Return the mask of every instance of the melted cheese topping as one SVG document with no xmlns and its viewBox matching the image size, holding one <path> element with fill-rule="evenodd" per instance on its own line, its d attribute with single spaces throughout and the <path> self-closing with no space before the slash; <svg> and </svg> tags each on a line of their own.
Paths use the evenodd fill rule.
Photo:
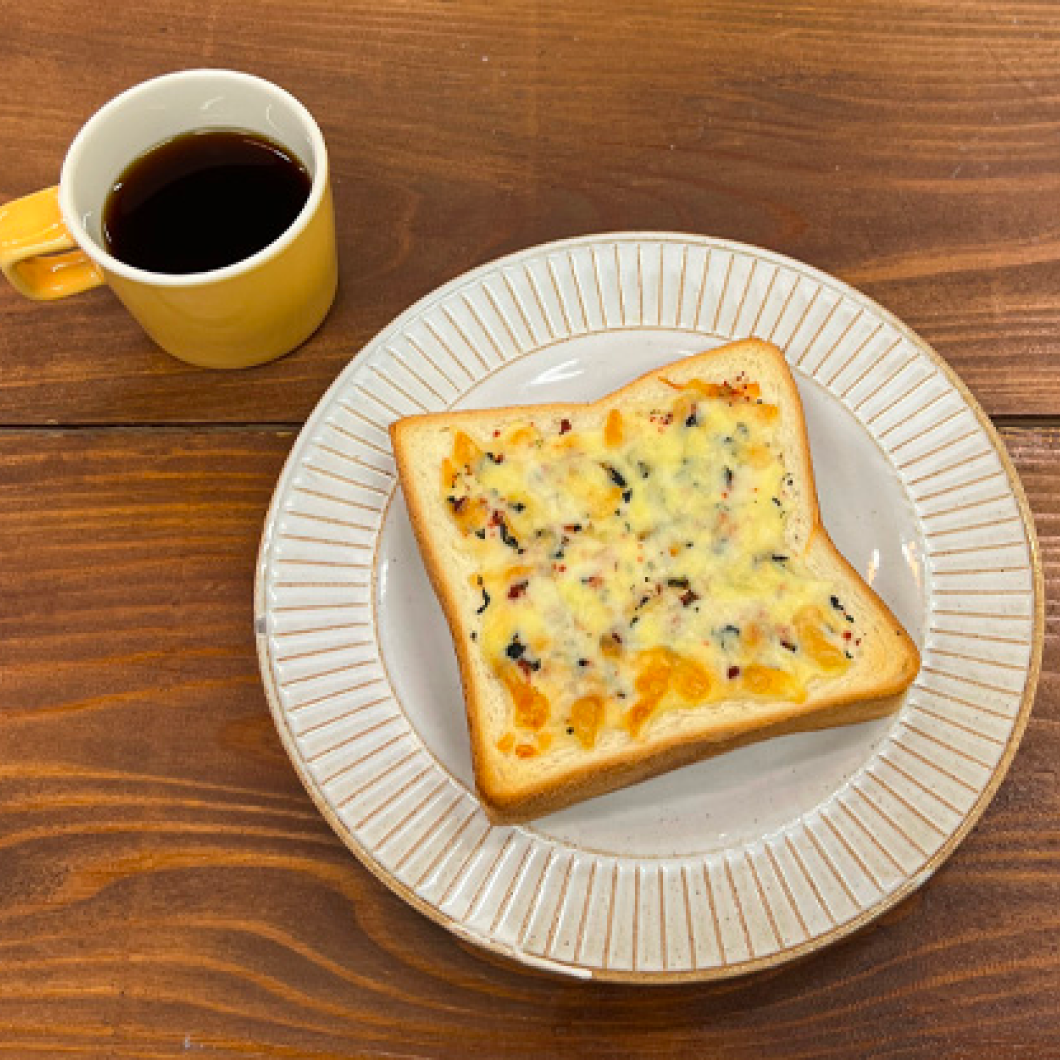
<svg viewBox="0 0 1060 1060">
<path fill-rule="evenodd" d="M 785 533 L 790 481 L 779 445 L 778 408 L 762 402 L 758 385 L 741 378 L 728 384 L 689 383 L 675 389 L 672 404 L 612 409 L 601 429 L 573 431 L 569 421 L 531 423 L 483 438 L 456 432 L 452 454 L 441 467 L 441 493 L 475 560 L 474 586 L 481 598 L 472 633 L 511 699 L 511 728 L 496 745 L 504 752 L 527 758 L 566 743 L 591 749 L 605 729 L 638 740 L 664 710 L 703 710 L 716 700 L 763 697 L 801 701 L 811 678 L 844 672 L 861 643 L 850 617 L 830 589 L 789 553 Z"/>
</svg>

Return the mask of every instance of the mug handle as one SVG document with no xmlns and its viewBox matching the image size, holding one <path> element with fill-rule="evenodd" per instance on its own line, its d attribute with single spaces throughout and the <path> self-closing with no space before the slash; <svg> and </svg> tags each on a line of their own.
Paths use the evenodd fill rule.
<svg viewBox="0 0 1060 1060">
<path fill-rule="evenodd" d="M 0 268 L 7 279 L 22 295 L 35 300 L 52 300 L 69 296 L 101 285 L 105 281 L 101 270 L 75 243 L 63 222 L 58 202 L 58 186 L 53 186 L 0 206 Z"/>
</svg>

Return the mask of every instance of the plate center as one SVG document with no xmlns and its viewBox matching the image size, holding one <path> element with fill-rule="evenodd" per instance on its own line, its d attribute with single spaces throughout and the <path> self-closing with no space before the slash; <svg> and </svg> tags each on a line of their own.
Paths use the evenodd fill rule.
<svg viewBox="0 0 1060 1060">
<path fill-rule="evenodd" d="M 864 724 L 772 739 L 702 762 L 542 818 L 526 827 L 559 842 L 614 855 L 660 857 L 710 853 L 751 842 L 786 826 L 827 800 L 868 761 L 893 724 L 893 718 Z M 923 611 L 920 533 L 904 490 L 882 453 L 854 417 L 820 385 L 797 375 L 806 415 L 824 523 L 839 549 L 885 600 L 919 644 Z M 474 788 L 463 700 L 453 647 L 442 612 L 424 571 L 400 491 L 388 509 L 379 542 L 375 605 L 381 648 L 396 693 L 414 728 L 441 763 L 470 790 Z M 718 337 L 653 329 L 577 337 L 505 366 L 462 397 L 460 408 L 595 399 L 655 367 L 720 344 Z"/>
</svg>

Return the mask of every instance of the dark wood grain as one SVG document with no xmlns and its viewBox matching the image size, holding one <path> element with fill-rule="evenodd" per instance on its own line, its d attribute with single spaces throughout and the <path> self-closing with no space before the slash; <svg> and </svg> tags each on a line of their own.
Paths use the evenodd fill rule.
<svg viewBox="0 0 1060 1060">
<path fill-rule="evenodd" d="M 321 121 L 333 158 L 341 260 L 342 296 L 324 329 L 296 356 L 246 375 L 214 375 L 180 366 L 153 348 L 105 291 L 58 306 L 36 307 L 0 289 L 3 330 L 0 423 L 299 422 L 343 363 L 399 312 L 436 285 L 499 254 L 563 236 L 619 229 L 681 230 L 735 238 L 784 252 L 845 278 L 875 297 L 938 346 L 992 414 L 1055 413 L 1060 399 L 1060 263 L 1055 205 L 1060 182 L 1060 26 L 1053 3 L 857 2 L 642 4 L 414 0 L 381 6 L 360 0 L 244 3 L 69 4 L 56 0 L 9 0 L 0 9 L 5 62 L 0 70 L 0 142 L 8 145 L 0 177 L 0 200 L 55 182 L 65 146 L 94 108 L 131 83 L 175 67 L 224 64 L 273 78 L 301 96 Z"/>
<path fill-rule="evenodd" d="M 1011 773 L 979 826 L 931 882 L 873 927 L 823 954 L 774 972 L 724 984 L 644 989 L 567 982 L 508 964 L 462 944 L 393 897 L 342 847 L 301 789 L 272 727 L 257 674 L 251 627 L 250 587 L 260 527 L 291 434 L 247 429 L 127 430 L 9 431 L 0 436 L 0 644 L 4 645 L 0 751 L 0 1056 L 147 1057 L 498 1057 L 591 1055 L 605 1057 L 1055 1056 L 1058 1031 L 1060 896 L 1060 629 L 1051 604 L 1043 679 L 1035 711 Z M 1060 579 L 1060 429 L 1013 429 L 1005 435 L 1036 514 L 1051 600 Z"/>
</svg>

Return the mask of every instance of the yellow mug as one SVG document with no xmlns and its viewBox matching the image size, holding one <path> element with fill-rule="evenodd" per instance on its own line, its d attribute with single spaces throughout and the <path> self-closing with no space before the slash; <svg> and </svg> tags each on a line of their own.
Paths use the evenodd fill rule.
<svg viewBox="0 0 1060 1060">
<path fill-rule="evenodd" d="M 18 291 L 33 299 L 53 301 L 106 283 L 157 345 L 181 360 L 211 368 L 243 368 L 278 358 L 304 342 L 322 322 L 334 299 L 337 283 L 335 229 L 326 150 L 322 134 L 306 108 L 286 91 L 263 79 L 231 70 L 199 69 L 173 72 L 132 87 L 103 106 L 82 128 L 67 151 L 58 185 L 0 206 L 0 269 Z M 153 272 L 127 265 L 106 252 L 102 234 L 102 208 L 116 180 L 129 163 L 158 144 L 187 132 L 210 128 L 234 128 L 255 132 L 283 145 L 304 164 L 312 180 L 308 201 L 290 227 L 267 247 L 238 263 L 211 271 L 179 275 Z"/>
</svg>

